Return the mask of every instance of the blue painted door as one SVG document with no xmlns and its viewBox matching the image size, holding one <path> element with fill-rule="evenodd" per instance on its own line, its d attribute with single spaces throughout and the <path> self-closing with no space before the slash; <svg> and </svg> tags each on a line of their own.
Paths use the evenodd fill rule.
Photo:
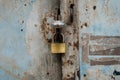
<svg viewBox="0 0 120 80">
<path fill-rule="evenodd" d="M 48 42 L 49 41 L 50 41 L 52 31 L 51 28 L 51 22 L 53 19 L 54 10 L 56 10 L 57 4 L 58 1 L 56 0 L 0 0 L 0 80 L 61 80 L 61 70 L 60 57 L 55 55 L 51 54 L 50 50 L 50 46 Z"/>
<path fill-rule="evenodd" d="M 80 17 L 79 15 L 80 27 L 80 45 L 81 43 L 80 50 L 80 70 L 81 80 L 120 80 L 120 4 L 119 6 L 120 0 L 80 0 L 79 9 Z"/>
</svg>

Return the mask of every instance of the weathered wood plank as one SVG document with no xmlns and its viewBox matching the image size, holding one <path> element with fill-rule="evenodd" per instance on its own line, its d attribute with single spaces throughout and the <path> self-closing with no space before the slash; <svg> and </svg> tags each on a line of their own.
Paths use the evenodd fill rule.
<svg viewBox="0 0 120 80">
<path fill-rule="evenodd" d="M 94 44 L 103 45 L 108 45 L 111 44 L 109 45 L 115 44 L 119 44 L 120 46 L 120 36 L 95 36 L 91 35 L 90 38 L 90 44 Z"/>
<path fill-rule="evenodd" d="M 92 55 L 120 55 L 120 36 L 92 36 L 90 37 L 89 46 L 89 54 Z"/>
<path fill-rule="evenodd" d="M 90 60 L 90 64 L 91 66 L 100 65 L 116 65 L 120 64 L 120 58 L 100 58 L 98 59 L 94 59 Z"/>
<path fill-rule="evenodd" d="M 113 38 L 114 40 L 116 38 L 117 39 L 118 38 L 119 40 L 120 36 L 101 36 L 103 35 L 95 36 L 91 35 L 90 38 L 90 40 L 103 39 L 110 38 L 108 39 L 112 38 L 111 39 Z"/>
<path fill-rule="evenodd" d="M 94 51 L 90 51 L 90 55 L 120 55 L 120 47 L 115 47 L 117 48 L 113 48 L 102 50 Z M 105 46 L 100 46 L 103 47 Z"/>
<path fill-rule="evenodd" d="M 83 35 L 82 33 L 82 42 L 81 40 L 82 44 L 82 62 L 85 63 L 89 63 L 89 57 L 88 59 L 89 53 L 89 45 L 90 35 L 88 33 L 84 33 Z"/>
</svg>

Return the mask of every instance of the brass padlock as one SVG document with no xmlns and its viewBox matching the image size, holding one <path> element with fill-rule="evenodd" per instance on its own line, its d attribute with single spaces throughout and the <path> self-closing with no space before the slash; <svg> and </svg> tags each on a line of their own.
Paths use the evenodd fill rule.
<svg viewBox="0 0 120 80">
<path fill-rule="evenodd" d="M 62 33 L 61 32 L 61 28 L 56 28 L 56 32 L 53 37 L 51 45 L 51 53 L 65 53 L 66 51 L 66 47 L 64 41 L 64 37 Z"/>
<path fill-rule="evenodd" d="M 65 43 L 52 43 L 51 46 L 51 53 L 65 53 Z"/>
</svg>

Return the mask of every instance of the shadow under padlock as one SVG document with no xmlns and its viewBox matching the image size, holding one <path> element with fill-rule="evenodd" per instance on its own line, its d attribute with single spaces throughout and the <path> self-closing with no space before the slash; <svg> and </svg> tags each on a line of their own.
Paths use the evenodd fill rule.
<svg viewBox="0 0 120 80">
<path fill-rule="evenodd" d="M 55 28 L 55 34 L 53 36 L 51 46 L 51 53 L 57 53 L 55 54 L 61 53 L 65 53 L 66 51 L 65 43 L 64 38 L 64 36 L 62 32 L 62 28 L 64 25 L 65 24 L 60 21 L 55 21 L 53 24 L 54 27 L 52 28 Z"/>
</svg>

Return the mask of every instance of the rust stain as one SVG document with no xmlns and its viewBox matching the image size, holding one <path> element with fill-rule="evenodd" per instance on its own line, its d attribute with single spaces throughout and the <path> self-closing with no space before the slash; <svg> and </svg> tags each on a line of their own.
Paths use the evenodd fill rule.
<svg viewBox="0 0 120 80">
<path fill-rule="evenodd" d="M 74 63 L 72 60 L 68 60 L 67 62 L 68 64 L 73 65 Z"/>
<path fill-rule="evenodd" d="M 87 11 L 88 11 L 88 8 L 84 9 Z"/>
<path fill-rule="evenodd" d="M 75 55 L 70 55 L 69 58 L 71 59 L 75 59 L 76 58 Z"/>
<path fill-rule="evenodd" d="M 80 26 L 81 28 L 88 27 L 88 23 L 86 22 Z"/>
<path fill-rule="evenodd" d="M 45 39 L 49 42 L 47 43 L 51 43 L 52 41 L 52 39 Z"/>
<path fill-rule="evenodd" d="M 71 77 L 69 74 L 64 78 L 62 79 L 65 80 L 75 80 L 75 73 L 71 73 Z"/>
<path fill-rule="evenodd" d="M 76 64 L 77 62 L 77 58 L 79 57 L 75 56 L 78 54 L 78 49 L 79 45 L 78 42 L 79 44 L 78 35 L 78 30 L 79 30 L 78 28 L 77 17 L 76 13 L 74 13 L 74 18 L 73 23 L 71 23 L 70 14 L 68 14 L 69 12 L 70 6 L 73 2 L 73 0 L 68 0 L 64 1 L 66 0 L 61 0 L 62 6 L 63 6 L 61 10 L 62 10 L 62 15 L 61 15 L 66 24 L 65 35 L 65 37 L 67 44 L 68 47 L 66 55 L 62 56 L 62 73 L 63 77 L 62 75 L 62 80 L 75 80 L 75 78 L 77 75 L 77 68 L 78 64 Z M 77 11 L 76 7 L 75 7 L 74 8 L 74 12 L 76 12 L 77 12 Z M 76 1 L 74 1 L 75 6 L 76 6 L 77 6 L 76 3 Z"/>
<path fill-rule="evenodd" d="M 83 24 L 87 27 L 89 25 L 86 23 Z"/>
<path fill-rule="evenodd" d="M 41 28 L 43 32 L 44 31 L 46 26 L 46 21 L 47 21 L 45 17 L 42 22 Z"/>
<path fill-rule="evenodd" d="M 82 28 L 83 28 L 83 25 L 79 26 Z"/>
<path fill-rule="evenodd" d="M 47 18 L 44 18 L 42 22 L 41 29 L 43 33 L 44 39 L 49 43 L 53 42 L 52 41 L 52 39 L 47 37 L 47 36 L 51 31 L 52 35 L 54 32 L 55 31 L 51 29 L 48 24 L 50 23 L 47 23 Z M 37 25 L 34 26 L 37 27 Z"/>
<path fill-rule="evenodd" d="M 47 76 L 48 75 L 51 73 L 47 72 Z"/>
<path fill-rule="evenodd" d="M 70 35 L 73 34 L 68 31 L 66 31 L 66 35 Z"/>
<path fill-rule="evenodd" d="M 72 46 L 72 43 L 70 42 L 67 43 L 69 44 L 67 45 Z"/>
<path fill-rule="evenodd" d="M 42 17 L 41 31 L 43 34 L 44 39 L 48 42 L 46 43 L 51 43 L 52 41 L 52 36 L 55 32 L 55 30 L 56 29 L 52 28 L 52 22 L 57 19 L 55 18 L 57 17 L 56 14 L 57 8 L 55 6 L 55 9 L 51 10 L 53 11 L 49 13 L 49 12 L 44 15 L 44 17 Z"/>
<path fill-rule="evenodd" d="M 79 41 L 75 42 L 74 41 L 74 46 L 78 51 L 79 49 Z"/>
</svg>

